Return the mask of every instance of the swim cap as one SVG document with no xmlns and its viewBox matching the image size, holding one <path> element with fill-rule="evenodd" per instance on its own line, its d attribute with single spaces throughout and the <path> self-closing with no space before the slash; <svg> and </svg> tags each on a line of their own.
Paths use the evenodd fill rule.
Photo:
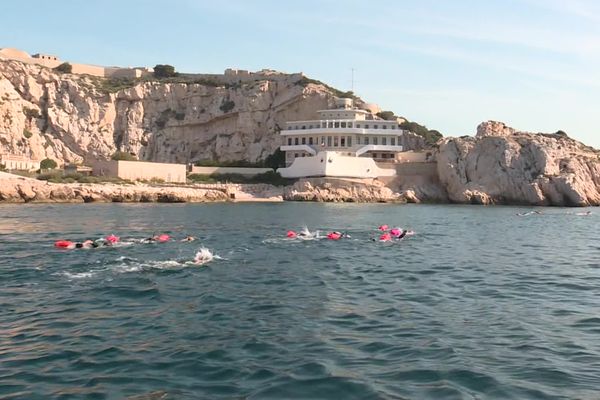
<svg viewBox="0 0 600 400">
<path fill-rule="evenodd" d="M 167 234 L 162 234 L 157 236 L 157 241 L 162 242 L 166 242 L 170 240 L 170 236 Z"/>
<path fill-rule="evenodd" d="M 118 242 L 121 239 L 113 234 L 112 234 L 105 237 L 105 240 L 113 244 Z"/>
<path fill-rule="evenodd" d="M 287 238 L 295 238 L 297 237 L 297 233 L 291 230 L 287 231 L 287 235 L 286 233 Z"/>
<path fill-rule="evenodd" d="M 377 228 L 381 231 L 387 231 L 389 229 L 388 225 L 385 224 L 378 227 L 380 228 Z"/>
<path fill-rule="evenodd" d="M 390 234 L 395 237 L 397 237 L 401 235 L 402 231 L 400 228 L 393 228 L 392 230 L 391 228 Z"/>
</svg>

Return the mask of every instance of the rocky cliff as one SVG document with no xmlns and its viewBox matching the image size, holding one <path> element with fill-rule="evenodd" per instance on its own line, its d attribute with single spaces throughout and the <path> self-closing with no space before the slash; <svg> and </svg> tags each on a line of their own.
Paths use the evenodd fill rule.
<svg viewBox="0 0 600 400">
<path fill-rule="evenodd" d="M 438 170 L 440 181 L 447 191 L 450 201 L 462 203 L 493 204 L 513 204 L 575 206 L 600 205 L 600 152 L 568 137 L 564 133 L 548 134 L 536 134 L 517 131 L 500 122 L 489 121 L 478 125 L 476 137 L 446 138 L 439 141 Z"/>
<path fill-rule="evenodd" d="M 255 162 L 273 153 L 280 144 L 278 134 L 286 121 L 315 119 L 317 110 L 333 106 L 335 90 L 309 80 L 300 80 L 296 74 L 274 80 L 259 80 L 245 83 L 222 85 L 209 82 L 194 83 L 120 82 L 82 75 L 60 74 L 48 68 L 0 59 L 0 153 L 22 154 L 36 159 L 51 158 L 63 163 L 98 158 L 108 158 L 117 150 L 133 153 L 143 160 L 170 162 L 185 162 L 207 159 L 223 161 L 244 160 Z M 421 148 L 423 143 L 422 137 L 411 135 L 404 144 L 406 148 Z"/>
</svg>

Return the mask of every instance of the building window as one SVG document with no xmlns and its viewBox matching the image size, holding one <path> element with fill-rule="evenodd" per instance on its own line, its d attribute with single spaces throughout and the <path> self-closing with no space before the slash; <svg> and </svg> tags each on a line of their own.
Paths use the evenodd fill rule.
<svg viewBox="0 0 600 400">
<path fill-rule="evenodd" d="M 301 141 L 302 145 L 305 145 L 306 143 L 306 138 L 304 137 L 302 137 Z"/>
<path fill-rule="evenodd" d="M 294 144 L 297 145 L 299 144 L 299 138 L 296 137 L 294 140 Z"/>
<path fill-rule="evenodd" d="M 367 124 L 365 124 L 365 129 L 369 129 L 369 125 Z"/>
<path fill-rule="evenodd" d="M 387 145 L 387 139 L 386 137 L 382 137 L 382 145 Z"/>
<path fill-rule="evenodd" d="M 341 127 L 342 128 L 346 128 L 346 122 L 342 122 L 340 123 Z"/>
<path fill-rule="evenodd" d="M 373 144 L 376 145 L 378 144 L 378 137 L 373 137 Z"/>
<path fill-rule="evenodd" d="M 298 158 L 299 156 L 299 154 L 298 153 L 294 153 L 294 158 Z"/>
<path fill-rule="evenodd" d="M 302 128 L 303 130 L 307 128 L 306 127 L 305 125 L 302 125 Z"/>
<path fill-rule="evenodd" d="M 341 137 L 340 141 L 340 145 L 341 147 L 345 147 L 346 143 L 346 139 L 345 137 Z"/>
<path fill-rule="evenodd" d="M 387 125 L 383 125 L 382 127 L 383 129 L 387 129 Z"/>
<path fill-rule="evenodd" d="M 288 130 L 292 130 L 294 128 L 291 126 L 292 125 L 288 126 Z"/>
<path fill-rule="evenodd" d="M 360 124 L 356 124 L 356 128 L 360 128 L 361 127 Z"/>
<path fill-rule="evenodd" d="M 292 145 L 292 138 L 288 138 L 287 143 L 289 144 L 287 145 Z"/>
<path fill-rule="evenodd" d="M 328 128 L 333 128 L 333 122 L 331 121 L 329 122 L 328 123 Z"/>
<path fill-rule="evenodd" d="M 336 128 L 339 128 L 340 123 L 337 121 L 334 123 L 334 127 Z"/>
<path fill-rule="evenodd" d="M 339 142 L 338 141 L 338 136 L 335 136 L 333 140 L 334 141 L 333 144 L 334 142 L 334 147 L 338 147 Z"/>
<path fill-rule="evenodd" d="M 332 147 L 332 138 L 333 137 L 329 136 L 327 138 L 327 147 Z"/>
<path fill-rule="evenodd" d="M 395 146 L 395 137 L 392 137 L 390 140 L 392 146 Z"/>
<path fill-rule="evenodd" d="M 352 128 L 352 122 L 348 122 L 347 126 L 349 127 L 347 128 Z"/>
<path fill-rule="evenodd" d="M 313 137 L 309 137 L 309 145 L 313 145 Z"/>
<path fill-rule="evenodd" d="M 369 144 L 369 137 L 365 136 L 364 140 L 364 144 L 367 145 Z"/>
<path fill-rule="evenodd" d="M 347 138 L 347 145 L 348 147 L 352 147 L 352 138 L 353 137 L 349 136 Z"/>
<path fill-rule="evenodd" d="M 356 138 L 356 144 L 359 145 L 360 143 L 360 136 L 357 135 L 355 138 Z"/>
<path fill-rule="evenodd" d="M 378 125 L 376 124 L 374 124 L 373 128 L 376 129 L 378 129 Z"/>
<path fill-rule="evenodd" d="M 396 125 L 392 125 L 391 128 L 392 129 L 396 130 L 394 129 L 396 129 Z"/>
</svg>

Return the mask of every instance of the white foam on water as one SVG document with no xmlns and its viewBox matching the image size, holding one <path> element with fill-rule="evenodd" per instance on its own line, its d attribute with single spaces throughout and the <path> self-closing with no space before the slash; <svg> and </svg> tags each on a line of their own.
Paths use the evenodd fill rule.
<svg viewBox="0 0 600 400">
<path fill-rule="evenodd" d="M 85 272 L 77 273 L 73 273 L 65 271 L 64 271 L 58 274 L 61 275 L 65 277 L 70 280 L 83 279 L 90 278 L 96 275 L 98 271 L 92 271 L 94 270 Z"/>
<path fill-rule="evenodd" d="M 212 261 L 215 257 L 215 255 L 207 248 L 202 247 L 197 253 L 193 261 L 194 265 L 203 265 L 207 263 Z"/>
</svg>

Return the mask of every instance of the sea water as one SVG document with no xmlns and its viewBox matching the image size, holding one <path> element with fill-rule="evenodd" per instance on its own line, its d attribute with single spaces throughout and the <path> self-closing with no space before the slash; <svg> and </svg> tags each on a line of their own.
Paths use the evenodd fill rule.
<svg viewBox="0 0 600 400">
<path fill-rule="evenodd" d="M 588 216 L 576 215 L 581 209 L 546 208 L 538 215 L 517 216 L 530 209 L 509 207 L 283 203 L 279 204 L 216 204 L 182 205 L 139 204 L 63 205 L 4 205 L 0 209 L 0 398 L 37 399 L 296 399 L 565 399 L 600 398 L 600 211 Z M 53 241 L 94 239 L 113 233 L 130 242 L 164 232 L 178 240 L 192 234 L 197 241 L 131 245 L 85 250 L 55 250 Z M 352 238 L 338 241 L 285 239 L 287 229 L 301 230 L 304 226 L 324 234 L 332 230 L 346 231 Z M 417 235 L 390 244 L 374 241 L 380 224 L 412 229 Z M 207 248 L 215 257 L 202 266 L 192 263 L 200 248 Z"/>
</svg>

